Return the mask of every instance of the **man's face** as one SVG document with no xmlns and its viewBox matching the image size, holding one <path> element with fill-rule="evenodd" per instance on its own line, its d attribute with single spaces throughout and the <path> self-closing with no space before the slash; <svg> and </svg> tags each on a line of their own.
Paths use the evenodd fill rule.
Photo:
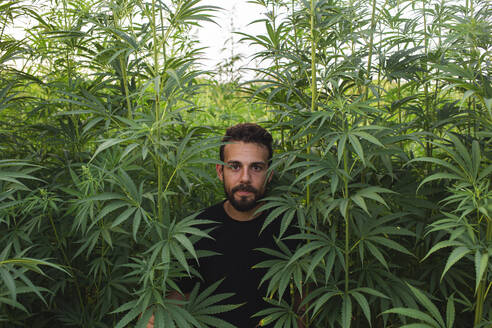
<svg viewBox="0 0 492 328">
<path fill-rule="evenodd" d="M 238 141 L 225 145 L 224 152 L 224 162 L 228 165 L 215 165 L 219 179 L 223 182 L 225 192 L 228 199 L 232 206 L 238 211 L 245 212 L 252 210 L 258 205 L 257 201 L 265 196 L 266 182 L 271 180 L 271 175 L 267 176 L 268 160 L 268 150 L 265 146 L 255 143 L 247 143 Z"/>
</svg>

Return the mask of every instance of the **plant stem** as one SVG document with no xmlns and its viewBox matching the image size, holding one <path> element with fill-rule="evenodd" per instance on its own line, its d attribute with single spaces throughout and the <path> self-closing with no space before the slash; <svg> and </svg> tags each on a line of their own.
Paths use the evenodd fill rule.
<svg viewBox="0 0 492 328">
<path fill-rule="evenodd" d="M 369 53 L 368 52 L 367 74 L 366 79 L 367 79 L 366 83 L 370 83 L 369 81 L 371 78 L 371 71 L 372 59 L 373 49 L 374 37 L 376 21 L 375 20 L 376 4 L 376 0 L 373 0 L 372 3 L 371 23 L 370 32 L 370 37 L 368 49 Z M 366 85 L 365 90 L 364 99 L 366 100 L 368 99 L 369 87 L 370 86 Z"/>
<path fill-rule="evenodd" d="M 487 279 L 488 271 L 485 267 L 485 271 L 479 284 L 476 295 L 476 305 L 474 321 L 474 327 L 477 327 L 480 323 L 482 319 L 483 313 L 483 306 L 485 302 L 485 298 L 486 294 L 485 292 L 487 284 Z M 490 244 L 492 241 L 492 220 L 489 218 L 485 218 L 487 219 L 486 238 L 486 244 Z M 482 255 L 487 257 L 488 255 Z"/>
<path fill-rule="evenodd" d="M 129 96 L 129 92 L 126 67 L 124 60 L 124 54 L 120 54 L 118 57 L 121 72 L 122 84 L 124 90 L 127 108 L 127 115 L 128 119 L 132 119 L 132 115 L 131 102 Z M 118 15 L 118 11 L 113 8 L 113 16 L 114 28 L 119 30 L 120 26 L 120 20 Z"/>
<path fill-rule="evenodd" d="M 176 167 L 173 171 L 173 172 L 168 180 L 168 181 L 165 188 L 164 192 L 166 192 L 167 191 L 170 184 L 176 173 L 178 169 L 178 167 Z"/>
<path fill-rule="evenodd" d="M 157 143 L 155 146 L 158 154 L 159 149 L 160 133 L 160 123 L 161 119 L 160 104 L 160 72 L 158 58 L 158 50 L 159 52 L 158 44 L 156 22 L 156 0 L 152 0 L 151 24 L 153 37 L 153 48 L 154 70 L 154 98 L 155 114 L 156 136 Z M 163 165 L 160 156 L 156 156 L 155 164 L 157 171 L 157 182 L 158 186 L 157 199 L 157 216 L 159 221 L 163 222 L 163 206 L 162 202 L 163 194 L 162 186 L 163 182 Z"/>
<path fill-rule="evenodd" d="M 162 47 L 163 65 L 164 69 L 166 69 L 167 62 L 166 53 L 166 38 L 165 33 L 163 27 L 161 30 L 162 43 Z M 162 27 L 164 24 L 164 19 L 162 7 L 159 11 L 160 16 L 160 20 Z"/>
<path fill-rule="evenodd" d="M 344 171 L 347 176 L 343 176 L 344 187 L 343 192 L 343 197 L 347 202 L 345 211 L 344 216 L 345 222 L 345 230 L 344 261 L 345 270 L 344 275 L 344 289 L 346 295 L 349 289 L 349 255 L 350 251 L 349 242 L 350 233 L 349 228 L 349 214 L 350 216 L 349 207 L 350 203 L 348 185 L 349 167 L 347 149 L 346 145 L 343 149 L 343 161 Z M 342 130 L 345 134 L 348 127 L 347 126 L 349 123 L 347 118 L 342 114 Z"/>
<path fill-rule="evenodd" d="M 316 49 L 317 45 L 316 45 L 314 25 L 315 25 L 315 8 L 314 4 L 315 0 L 310 0 L 310 25 L 311 47 L 311 104 L 311 111 L 313 112 L 317 110 L 317 93 L 316 60 Z"/>
<path fill-rule="evenodd" d="M 424 83 L 424 109 L 425 115 L 424 126 L 424 130 L 429 132 L 431 119 L 430 117 L 429 100 L 429 93 L 427 80 L 428 76 L 427 66 L 428 46 L 429 42 L 427 32 L 427 21 L 425 9 L 426 9 L 426 0 L 422 0 L 423 29 L 424 43 L 424 52 L 425 54 L 423 66 L 423 75 L 422 79 Z M 432 157 L 432 146 L 428 138 L 427 139 L 426 144 L 425 149 L 426 147 L 426 154 L 428 157 Z"/>
<path fill-rule="evenodd" d="M 317 88 L 316 55 L 316 51 L 315 28 L 315 3 L 314 5 L 315 0 L 310 0 L 310 26 L 311 48 L 311 112 L 317 111 Z M 306 189 L 306 206 L 309 206 L 310 202 L 310 186 L 308 185 Z M 307 149 L 307 153 L 310 155 L 311 149 L 308 145 Z M 308 134 L 306 142 L 309 143 L 309 136 Z"/>
<path fill-rule="evenodd" d="M 479 284 L 476 296 L 476 305 L 474 321 L 474 327 L 477 327 L 480 323 L 482 318 L 483 310 L 484 297 L 485 285 L 485 279 L 482 279 Z M 483 274 L 486 275 L 487 271 Z"/>
<path fill-rule="evenodd" d="M 345 278 L 344 285 L 345 294 L 347 294 L 349 289 L 349 254 L 350 250 L 349 243 L 349 204 L 347 204 L 345 212 L 345 247 L 344 251 L 345 259 Z M 348 175 L 348 157 L 346 147 L 343 151 L 344 170 Z M 348 179 L 344 176 L 344 197 L 349 203 L 348 183 Z"/>
<path fill-rule="evenodd" d="M 131 101 L 130 101 L 128 84 L 127 77 L 126 66 L 124 66 L 124 62 L 122 56 L 123 55 L 120 55 L 119 62 L 122 75 L 123 84 L 125 95 L 128 113 L 127 112 L 128 119 L 132 119 L 133 118 L 132 111 Z"/>
<path fill-rule="evenodd" d="M 79 283 L 77 277 L 67 256 L 64 247 L 63 247 L 61 242 L 55 225 L 53 219 L 52 214 L 53 213 L 49 212 L 48 216 L 57 242 L 58 248 L 62 254 L 64 260 L 67 267 L 70 271 L 73 277 L 74 281 L 82 312 L 83 311 L 85 311 L 84 307 L 85 308 L 81 292 Z"/>
</svg>

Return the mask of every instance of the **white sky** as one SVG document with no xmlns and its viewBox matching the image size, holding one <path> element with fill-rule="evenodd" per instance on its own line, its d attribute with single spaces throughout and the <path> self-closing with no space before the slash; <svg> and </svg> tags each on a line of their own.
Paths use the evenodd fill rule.
<svg viewBox="0 0 492 328">
<path fill-rule="evenodd" d="M 244 66 L 253 67 L 256 65 L 250 62 L 250 56 L 260 50 L 245 43 L 237 43 L 242 36 L 233 34 L 233 32 L 242 32 L 255 35 L 264 33 L 264 24 L 249 24 L 253 21 L 264 17 L 265 8 L 259 5 L 247 2 L 249 0 L 201 0 L 199 6 L 209 5 L 223 8 L 213 13 L 216 24 L 209 22 L 201 22 L 202 27 L 195 30 L 193 33 L 200 42 L 200 46 L 207 47 L 203 51 L 205 56 L 200 62 L 205 70 L 214 70 L 219 63 L 223 63 L 226 59 L 231 57 L 231 50 L 233 49 L 235 55 L 240 55 L 244 58 L 241 62 L 236 63 L 235 67 Z M 18 18 L 11 31 L 17 37 L 24 35 L 24 28 L 31 23 L 31 19 L 20 19 Z M 242 72 L 243 77 L 249 78 L 253 76 L 244 72 Z M 234 45 L 232 49 L 231 41 L 231 37 Z"/>
<path fill-rule="evenodd" d="M 240 64 L 242 65 L 255 66 L 249 63 L 250 59 L 249 57 L 260 49 L 253 47 L 246 43 L 237 43 L 242 36 L 231 33 L 234 32 L 242 32 L 255 35 L 264 33 L 265 28 L 263 23 L 249 24 L 253 21 L 264 17 L 265 8 L 256 4 L 248 3 L 248 0 L 202 0 L 199 5 L 211 5 L 223 8 L 224 9 L 215 13 L 216 18 L 214 19 L 217 24 L 207 22 L 203 22 L 201 27 L 196 33 L 201 45 L 207 47 L 205 51 L 205 59 L 201 61 L 206 69 L 214 69 L 216 65 L 231 57 L 231 45 L 229 40 L 232 36 L 234 47 L 234 55 L 240 54 L 245 58 Z"/>
</svg>

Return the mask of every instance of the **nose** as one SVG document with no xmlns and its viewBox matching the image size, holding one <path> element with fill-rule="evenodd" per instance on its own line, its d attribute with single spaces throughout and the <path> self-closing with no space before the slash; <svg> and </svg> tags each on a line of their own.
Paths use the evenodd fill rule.
<svg viewBox="0 0 492 328">
<path fill-rule="evenodd" d="M 244 183 L 249 183 L 251 178 L 250 176 L 250 172 L 248 168 L 249 167 L 243 167 L 241 171 L 240 182 L 241 183 L 246 184 Z"/>
</svg>

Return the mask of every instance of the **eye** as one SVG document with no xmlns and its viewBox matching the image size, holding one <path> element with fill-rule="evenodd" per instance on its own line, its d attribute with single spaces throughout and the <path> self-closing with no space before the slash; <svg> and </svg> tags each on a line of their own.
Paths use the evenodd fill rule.
<svg viewBox="0 0 492 328">
<path fill-rule="evenodd" d="M 238 170 L 240 167 L 239 163 L 230 163 L 229 165 L 232 170 Z"/>
<path fill-rule="evenodd" d="M 257 172 L 261 172 L 264 168 L 263 165 L 257 164 L 253 164 L 252 167 L 253 171 Z"/>
</svg>

